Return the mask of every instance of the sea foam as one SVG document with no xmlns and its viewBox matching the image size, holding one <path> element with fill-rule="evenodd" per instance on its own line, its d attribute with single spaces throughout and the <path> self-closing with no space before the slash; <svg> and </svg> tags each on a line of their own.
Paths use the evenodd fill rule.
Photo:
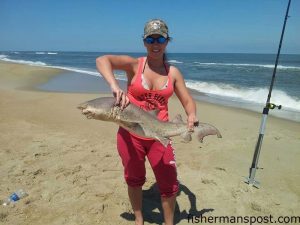
<svg viewBox="0 0 300 225">
<path fill-rule="evenodd" d="M 100 73 L 96 71 L 92 71 L 84 69 L 81 69 L 69 67 L 53 66 L 43 66 L 49 68 L 53 68 L 65 70 L 78 73 L 90 75 L 95 76 L 100 76 Z M 116 79 L 126 81 L 127 79 L 125 75 L 125 74 L 119 72 L 115 72 L 115 74 L 114 74 L 116 78 Z"/>
<path fill-rule="evenodd" d="M 7 58 L 8 57 L 4 55 L 0 55 L 0 60 L 4 60 L 3 61 L 16 63 L 25 64 L 39 66 L 46 66 L 46 63 L 40 61 L 36 61 L 20 60 L 15 60 Z"/>
<path fill-rule="evenodd" d="M 48 68 L 53 68 L 65 70 L 74 72 L 87 74 L 95 76 L 99 76 L 99 74 L 100 73 L 87 70 L 75 68 L 69 67 L 55 66 L 47 65 L 46 63 L 39 61 L 20 60 L 17 60 L 9 59 L 7 55 L 0 55 L 0 60 L 1 60 L 9 62 L 17 63 L 21 64 L 25 64 L 33 66 L 40 66 Z M 37 54 L 43 54 L 45 53 L 39 52 L 34 53 Z"/>
<path fill-rule="evenodd" d="M 172 64 L 172 63 L 175 64 L 182 64 L 183 62 L 175 60 L 168 60 L 168 62 Z"/>
<path fill-rule="evenodd" d="M 255 64 L 237 63 L 209 63 L 193 62 L 198 66 L 216 66 L 214 67 L 223 66 L 228 66 L 233 67 L 231 66 L 238 67 L 257 67 L 273 69 L 274 67 L 274 65 L 268 64 Z M 289 66 L 277 65 L 277 69 L 284 70 L 299 70 L 300 72 L 300 67 L 294 66 Z"/>
<path fill-rule="evenodd" d="M 231 85 L 225 84 L 220 84 L 204 82 L 194 81 L 188 80 L 186 83 L 188 88 L 213 96 L 230 99 L 232 101 L 238 101 L 254 103 L 259 104 L 264 104 L 267 98 L 269 90 L 265 88 L 241 88 L 235 87 Z M 283 91 L 274 89 L 272 93 L 271 102 L 277 102 L 275 103 L 291 110 L 300 111 L 300 99 L 290 96 Z"/>
</svg>

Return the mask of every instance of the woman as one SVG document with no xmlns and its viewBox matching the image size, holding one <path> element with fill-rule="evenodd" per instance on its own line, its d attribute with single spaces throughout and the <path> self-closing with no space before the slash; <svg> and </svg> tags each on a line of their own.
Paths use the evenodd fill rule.
<svg viewBox="0 0 300 225">
<path fill-rule="evenodd" d="M 158 110 L 157 118 L 164 121 L 168 121 L 168 99 L 175 92 L 182 104 L 186 112 L 188 128 L 193 131 L 194 123 L 197 123 L 195 104 L 185 85 L 183 77 L 179 70 L 175 67 L 167 64 L 165 54 L 165 50 L 170 39 L 168 32 L 168 28 L 164 21 L 158 19 L 154 19 L 146 23 L 143 37 L 144 45 L 147 51 L 147 57 L 133 58 L 129 56 L 106 55 L 96 58 L 96 64 L 98 70 L 109 84 L 116 99 L 116 103 L 123 109 L 130 103 L 138 106 L 147 111 L 152 110 Z M 173 224 L 176 196 L 179 186 L 177 179 L 176 167 L 174 155 L 174 150 L 170 142 L 166 148 L 156 140 L 143 138 L 129 132 L 120 127 L 117 136 L 117 145 L 124 169 L 124 173 L 125 179 L 128 185 L 128 194 L 135 216 L 135 221 L 136 225 L 143 225 L 142 206 L 142 186 L 145 181 L 145 157 L 147 157 L 154 172 L 158 186 L 160 191 L 165 224 L 169 225 Z M 121 70 L 125 71 L 128 79 L 127 90 L 127 94 L 122 90 L 114 76 L 113 70 Z"/>
</svg>

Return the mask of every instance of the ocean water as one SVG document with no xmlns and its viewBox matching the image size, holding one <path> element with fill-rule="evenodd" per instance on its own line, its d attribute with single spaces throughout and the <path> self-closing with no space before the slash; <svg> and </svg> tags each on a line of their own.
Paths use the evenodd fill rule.
<svg viewBox="0 0 300 225">
<path fill-rule="evenodd" d="M 193 90 L 194 97 L 202 100 L 225 105 L 257 111 L 262 111 L 266 101 L 271 80 L 276 56 L 275 54 L 250 54 L 184 53 L 168 53 L 168 59 L 169 63 L 174 65 L 180 69 L 186 81 L 186 86 Z M 271 110 L 269 114 L 297 121 L 300 121 L 300 55 L 294 55 L 284 54 L 280 56 L 276 77 L 271 99 L 271 102 L 282 106 L 281 110 Z M 96 57 L 107 53 L 99 52 L 50 52 L 46 51 L 32 52 L 23 52 L 0 52 L 0 60 L 41 66 L 59 68 L 89 76 L 100 76 L 95 67 L 95 61 Z M 124 72 L 116 70 L 115 74 L 118 79 L 126 81 Z M 126 54 L 135 57 L 139 57 L 145 55 L 142 53 L 108 53 L 110 54 Z M 74 89 L 78 88 L 84 77 L 81 77 L 78 81 L 74 81 Z"/>
</svg>

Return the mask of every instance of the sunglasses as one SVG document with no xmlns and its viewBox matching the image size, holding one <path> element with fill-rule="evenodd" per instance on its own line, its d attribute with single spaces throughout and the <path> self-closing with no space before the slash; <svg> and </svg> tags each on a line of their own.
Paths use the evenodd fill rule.
<svg viewBox="0 0 300 225">
<path fill-rule="evenodd" d="M 143 40 L 148 44 L 154 44 L 156 42 L 159 44 L 163 44 L 167 42 L 168 38 L 166 38 L 162 36 L 161 36 L 157 38 L 149 37 L 147 37 Z"/>
</svg>

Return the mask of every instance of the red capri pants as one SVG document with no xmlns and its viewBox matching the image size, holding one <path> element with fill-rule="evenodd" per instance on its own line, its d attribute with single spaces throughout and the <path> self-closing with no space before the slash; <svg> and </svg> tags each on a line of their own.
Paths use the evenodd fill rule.
<svg viewBox="0 0 300 225">
<path fill-rule="evenodd" d="M 174 150 L 170 143 L 166 148 L 159 142 L 155 140 L 148 140 L 142 139 L 132 135 L 126 130 L 120 127 L 117 136 L 117 146 L 119 154 L 122 160 L 122 163 L 124 167 L 124 176 L 126 181 L 129 186 L 134 187 L 142 186 L 145 182 L 146 179 L 145 160 L 146 155 L 154 172 L 160 193 L 161 197 L 169 197 L 173 196 L 177 193 L 179 188 L 179 184 L 177 180 L 177 176 L 175 159 Z"/>
</svg>

